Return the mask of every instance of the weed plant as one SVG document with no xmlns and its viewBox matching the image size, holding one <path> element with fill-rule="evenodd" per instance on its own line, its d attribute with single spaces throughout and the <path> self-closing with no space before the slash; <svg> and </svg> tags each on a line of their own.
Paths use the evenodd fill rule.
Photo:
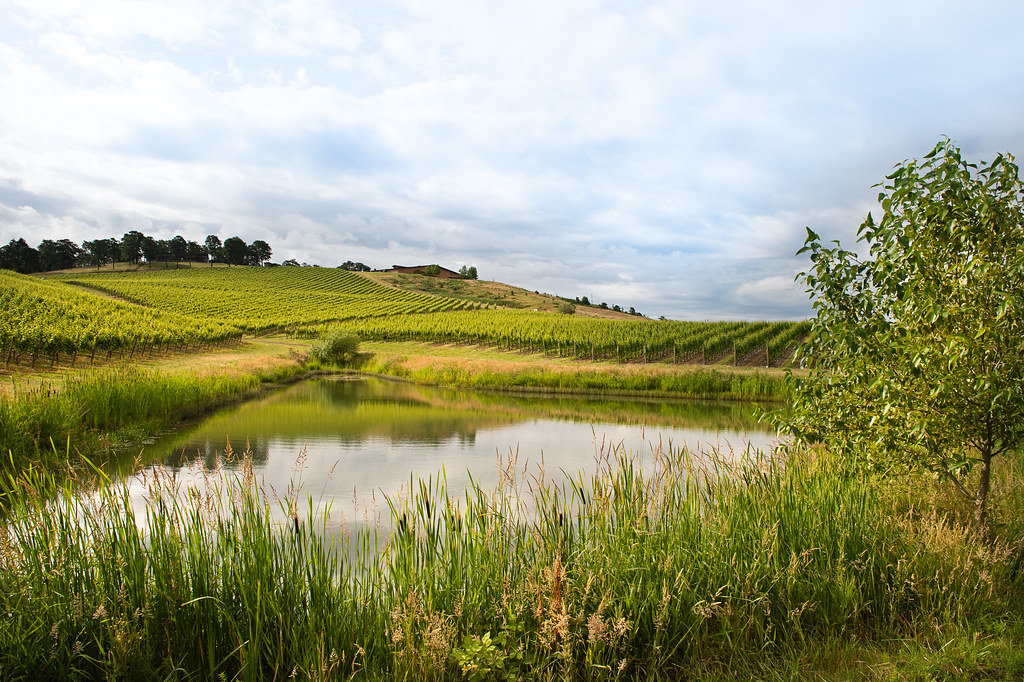
<svg viewBox="0 0 1024 682">
<path fill-rule="evenodd" d="M 812 641 L 872 641 L 911 634 L 931 623 L 951 627 L 1020 610 L 1010 544 L 978 537 L 950 518 L 900 509 L 869 480 L 845 474 L 829 458 L 796 452 L 785 460 L 748 453 L 739 459 L 658 448 L 647 458 L 609 451 L 595 473 L 557 479 L 521 472 L 513 456 L 503 462 L 501 482 L 495 489 L 447 490 L 444 475 L 417 481 L 389 499 L 385 513 L 353 532 L 341 511 L 261 488 L 245 456 L 233 471 L 199 471 L 194 486 L 161 469 L 145 479 L 149 507 L 137 520 L 127 483 L 104 480 L 84 494 L 73 480 L 33 468 L 4 478 L 2 491 L 12 502 L 0 541 L 0 668 L 8 679 L 75 678 L 282 679 L 286 678 L 491 679 L 679 679 L 698 669 L 734 673 L 805 649 Z"/>
<path fill-rule="evenodd" d="M 394 376 L 425 384 L 506 391 L 535 391 L 557 393 L 575 393 L 642 394 L 646 396 L 684 397 L 696 399 L 779 402 L 790 398 L 790 388 L 783 376 L 775 376 L 760 372 L 740 373 L 700 370 L 668 374 L 646 373 L 642 371 L 615 371 L 581 370 L 566 372 L 537 369 L 499 371 L 450 365 L 430 366 L 411 370 L 405 367 L 399 357 L 371 358 L 360 367 L 365 371 Z"/>
<path fill-rule="evenodd" d="M 234 396 L 255 390 L 262 382 L 278 380 L 303 369 L 286 367 L 273 374 L 226 374 L 207 376 L 165 374 L 126 365 L 64 376 L 60 381 L 9 396 L 0 395 L 0 465 L 0 471 L 17 469 L 32 462 L 45 464 L 66 458 L 67 443 L 73 442 L 87 450 L 102 445 L 92 440 L 123 437 L 132 440 L 162 426 L 206 411 L 229 400 Z"/>
</svg>

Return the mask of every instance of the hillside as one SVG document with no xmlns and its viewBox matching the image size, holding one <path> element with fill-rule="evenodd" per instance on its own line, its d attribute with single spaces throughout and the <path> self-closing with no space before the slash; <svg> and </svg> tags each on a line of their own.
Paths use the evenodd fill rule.
<svg viewBox="0 0 1024 682">
<path fill-rule="evenodd" d="M 477 307 L 469 302 L 382 286 L 350 272 L 337 269 L 293 267 L 268 268 L 237 267 L 233 268 L 211 268 L 143 269 L 119 272 L 82 270 L 52 276 L 65 282 L 103 292 L 153 308 L 168 310 L 187 316 L 215 320 L 251 332 L 284 327 L 291 328 L 380 315 L 435 312 Z"/>
<path fill-rule="evenodd" d="M 500 282 L 492 281 L 460 279 L 444 279 L 414 274 L 372 272 L 361 275 L 386 286 L 410 292 L 431 294 L 448 298 L 468 301 L 486 306 L 550 312 L 559 312 L 560 307 L 568 303 L 575 305 L 575 315 L 579 316 L 606 319 L 638 319 L 638 316 L 595 306 L 580 305 L 571 300 L 548 294 L 531 291 Z"/>
<path fill-rule="evenodd" d="M 181 316 L 173 334 L 151 338 L 152 324 L 121 325 L 122 334 L 112 348 L 132 356 L 137 348 L 152 346 L 183 348 L 235 337 L 242 332 L 262 334 L 275 329 L 312 337 L 340 324 L 366 341 L 410 341 L 494 347 L 513 352 L 595 361 L 777 367 L 789 362 L 795 342 L 806 333 L 806 323 L 754 321 L 744 322 L 689 322 L 655 320 L 579 304 L 500 283 L 385 273 L 358 273 L 332 268 L 298 267 L 254 268 L 218 268 L 140 269 L 132 272 L 83 270 L 22 279 L 42 285 L 59 286 L 70 292 L 90 291 L 88 299 L 98 311 L 119 302 L 93 295 L 99 291 L 120 299 L 133 310 Z M 29 322 L 19 323 L 0 336 L 6 363 L 21 356 L 47 354 L 56 364 L 60 353 L 76 355 L 108 347 L 86 323 L 100 313 L 77 318 L 66 314 L 25 334 Z M 13 284 L 2 287 L 17 318 L 28 321 L 32 311 L 20 311 L 26 301 Z M 199 332 L 180 333 L 191 325 Z"/>
</svg>

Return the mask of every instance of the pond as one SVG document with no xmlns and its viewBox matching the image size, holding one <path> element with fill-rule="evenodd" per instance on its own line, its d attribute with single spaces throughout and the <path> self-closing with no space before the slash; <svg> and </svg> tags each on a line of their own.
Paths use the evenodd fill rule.
<svg viewBox="0 0 1024 682">
<path fill-rule="evenodd" d="M 637 398 L 523 396 L 443 389 L 369 378 L 317 378 L 281 389 L 264 397 L 223 410 L 148 445 L 143 454 L 147 462 L 178 478 L 183 486 L 198 485 L 214 471 L 221 475 L 238 475 L 238 455 L 248 450 L 257 483 L 272 497 L 294 496 L 301 501 L 311 498 L 317 507 L 329 503 L 353 521 L 372 518 L 375 512 L 387 509 L 384 495 L 394 495 L 412 480 L 443 475 L 456 498 L 472 480 L 485 488 L 497 484 L 500 461 L 514 460 L 519 471 L 527 476 L 545 474 L 549 479 L 595 469 L 599 458 L 617 448 L 643 456 L 658 447 L 717 448 L 726 453 L 748 447 L 768 449 L 775 443 L 774 434 L 757 421 L 751 405 Z M 141 478 L 130 484 L 136 513 L 144 513 L 146 488 Z"/>
</svg>

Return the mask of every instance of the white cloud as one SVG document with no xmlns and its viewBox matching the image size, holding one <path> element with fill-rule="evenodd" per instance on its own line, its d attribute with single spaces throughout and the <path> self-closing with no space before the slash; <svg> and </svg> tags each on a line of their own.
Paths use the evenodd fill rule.
<svg viewBox="0 0 1024 682">
<path fill-rule="evenodd" d="M 572 296 L 591 294 L 656 315 L 696 318 L 805 315 L 809 304 L 779 288 L 799 270 L 804 225 L 851 243 L 857 225 L 874 205 L 872 188 L 897 161 L 925 153 L 944 133 L 959 141 L 971 158 L 1024 147 L 1024 124 L 1012 114 L 1024 104 L 1013 66 L 1024 61 L 1024 48 L 1014 34 L 1024 11 L 1010 2 L 846 5 L 728 2 L 711 7 L 677 2 L 480 4 L 457 1 L 339 5 L 315 0 L 245 3 L 54 2 L 0 6 L 0 241 L 23 235 L 27 225 L 81 239 L 116 233 L 129 224 L 267 239 L 276 255 L 329 265 L 353 258 L 375 266 L 429 259 L 478 265 L 483 276 Z"/>
</svg>

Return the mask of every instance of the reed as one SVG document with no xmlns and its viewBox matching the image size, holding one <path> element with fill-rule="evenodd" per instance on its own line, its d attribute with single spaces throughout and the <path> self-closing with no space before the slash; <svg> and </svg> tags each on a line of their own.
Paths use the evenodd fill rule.
<svg viewBox="0 0 1024 682">
<path fill-rule="evenodd" d="M 98 439 L 107 441 L 121 430 L 139 434 L 208 410 L 240 394 L 255 390 L 263 382 L 277 377 L 236 374 L 205 376 L 166 374 L 127 365 L 65 376 L 57 381 L 9 396 L 0 395 L 0 454 L 0 470 L 23 467 L 30 462 L 48 464 L 66 458 L 68 445 L 72 442 L 91 449 L 99 445 Z"/>
<path fill-rule="evenodd" d="M 364 371 L 398 377 L 424 384 L 514 392 L 521 391 L 556 393 L 600 393 L 622 395 L 636 395 L 717 400 L 781 402 L 791 398 L 790 388 L 782 374 L 773 375 L 762 372 L 731 372 L 703 369 L 666 373 L 645 371 L 643 366 L 623 371 L 612 369 L 563 371 L 539 369 L 500 370 L 482 369 L 452 364 L 442 364 L 409 370 L 398 358 L 383 357 L 370 359 L 359 368 Z"/>
<path fill-rule="evenodd" d="M 2 492 L 12 502 L 0 540 L 0 667 L 9 679 L 177 676 L 182 679 L 270 679 L 362 676 L 413 679 L 498 679 L 500 675 L 543 679 L 673 678 L 709 661 L 738 662 L 783 656 L 818 639 L 870 641 L 905 634 L 927 622 L 958 623 L 1020 610 L 1009 545 L 979 538 L 947 519 L 911 513 L 893 517 L 894 507 L 865 479 L 838 475 L 833 462 L 798 453 L 784 461 L 751 453 L 739 459 L 657 448 L 648 458 L 612 450 L 595 473 L 557 479 L 519 469 L 514 455 L 505 459 L 497 488 L 449 491 L 443 474 L 418 481 L 390 498 L 380 517 L 349 525 L 340 509 L 322 508 L 293 490 L 277 493 L 261 489 L 248 459 L 225 453 L 226 467 L 185 477 L 157 468 L 144 482 L 149 505 L 137 519 L 128 484 L 102 478 L 84 494 L 79 481 L 33 468 L 3 477 Z"/>
</svg>

